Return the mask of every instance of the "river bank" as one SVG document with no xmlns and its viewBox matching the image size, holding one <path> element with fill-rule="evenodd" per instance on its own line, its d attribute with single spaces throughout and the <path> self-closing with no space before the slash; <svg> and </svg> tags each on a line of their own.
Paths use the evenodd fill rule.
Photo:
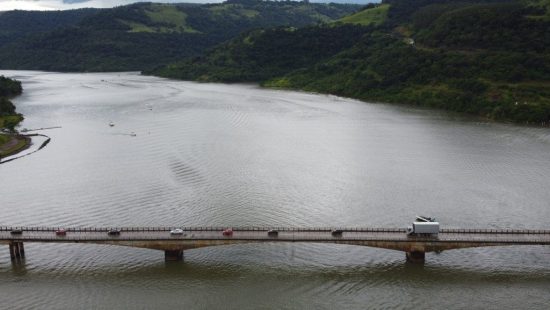
<svg viewBox="0 0 550 310">
<path fill-rule="evenodd" d="M 29 148 L 31 144 L 31 140 L 28 136 L 16 134 L 0 134 L 0 163 L 2 158 L 14 155 L 25 150 Z"/>
</svg>

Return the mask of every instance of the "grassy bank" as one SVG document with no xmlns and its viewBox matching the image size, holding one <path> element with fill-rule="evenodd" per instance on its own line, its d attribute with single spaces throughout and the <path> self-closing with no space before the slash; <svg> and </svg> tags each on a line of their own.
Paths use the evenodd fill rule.
<svg viewBox="0 0 550 310">
<path fill-rule="evenodd" d="M 30 146 L 31 141 L 29 137 L 24 136 L 14 135 L 0 135 L 0 158 L 10 156 L 18 153 L 26 149 Z"/>
<path fill-rule="evenodd" d="M 30 139 L 26 137 L 17 135 L 7 134 L 0 134 L 0 158 L 12 155 L 17 153 L 27 148 L 30 144 Z M 24 118 L 20 115 L 11 115 L 9 116 L 0 116 L 0 128 L 12 128 L 19 124 Z"/>
</svg>

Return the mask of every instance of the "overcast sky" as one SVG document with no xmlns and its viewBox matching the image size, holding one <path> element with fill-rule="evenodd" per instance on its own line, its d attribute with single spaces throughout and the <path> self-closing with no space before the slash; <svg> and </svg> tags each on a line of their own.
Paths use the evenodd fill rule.
<svg viewBox="0 0 550 310">
<path fill-rule="evenodd" d="M 22 10 L 59 10 L 81 8 L 88 7 L 105 8 L 128 4 L 141 1 L 137 0 L 0 0 L 0 11 L 19 9 Z M 207 3 L 222 2 L 222 0 L 150 0 L 142 2 L 161 2 L 166 3 L 189 2 L 198 2 Z"/>
<path fill-rule="evenodd" d="M 128 4 L 142 1 L 136 0 L 0 0 L 0 11 L 12 10 L 16 9 L 25 10 L 59 10 L 81 8 L 88 7 L 105 8 Z M 223 2 L 223 0 L 148 0 L 143 2 L 153 2 L 172 3 L 183 2 L 192 3 L 210 3 Z M 366 3 L 374 0 L 333 0 L 332 2 L 343 2 Z M 331 2 L 330 0 L 324 0 L 314 1 L 311 2 Z"/>
</svg>

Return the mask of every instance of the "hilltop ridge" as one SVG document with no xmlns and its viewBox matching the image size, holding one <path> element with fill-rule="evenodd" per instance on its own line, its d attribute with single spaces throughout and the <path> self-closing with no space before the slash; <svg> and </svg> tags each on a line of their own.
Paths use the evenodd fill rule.
<svg viewBox="0 0 550 310">
<path fill-rule="evenodd" d="M 137 71 L 149 69 L 178 60 L 184 57 L 202 54 L 205 50 L 251 29 L 284 26 L 302 27 L 307 25 L 332 21 L 356 11 L 360 6 L 345 4 L 308 4 L 301 2 L 284 2 L 249 0 L 232 0 L 223 3 L 213 4 L 174 4 L 140 3 L 108 9 L 90 9 L 49 12 L 8 11 L 0 15 L 0 68 L 60 71 Z"/>
</svg>

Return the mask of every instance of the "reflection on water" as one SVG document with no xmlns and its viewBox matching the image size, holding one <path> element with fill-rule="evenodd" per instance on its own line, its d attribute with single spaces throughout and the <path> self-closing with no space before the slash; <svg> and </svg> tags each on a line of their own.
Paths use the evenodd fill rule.
<svg viewBox="0 0 550 310">
<path fill-rule="evenodd" d="M 550 131 L 546 128 L 531 128 L 458 119 L 444 113 L 378 104 L 370 104 L 329 96 L 261 89 L 246 85 L 199 84 L 166 80 L 129 73 L 101 74 L 66 74 L 14 71 L 0 72 L 22 80 L 26 92 L 15 100 L 18 110 L 27 116 L 23 128 L 63 127 L 46 132 L 53 142 L 38 153 L 0 166 L 1 225 L 96 226 L 236 226 L 255 225 L 278 226 L 374 226 L 403 227 L 417 214 L 435 215 L 445 227 L 484 228 L 548 228 L 550 193 L 547 189 L 550 172 Z M 270 244 L 227 246 L 186 251 L 184 264 L 164 264 L 161 251 L 95 245 L 27 244 L 25 263 L 11 265 L 7 248 L 0 252 L 0 301 L 26 308 L 77 308 L 87 304 L 103 308 L 293 308 L 409 308 L 413 307 L 462 308 L 543 308 L 550 300 L 550 251 L 548 247 L 501 247 L 458 250 L 428 255 L 426 266 L 405 265 L 403 253 L 387 250 L 320 244 Z"/>
</svg>

